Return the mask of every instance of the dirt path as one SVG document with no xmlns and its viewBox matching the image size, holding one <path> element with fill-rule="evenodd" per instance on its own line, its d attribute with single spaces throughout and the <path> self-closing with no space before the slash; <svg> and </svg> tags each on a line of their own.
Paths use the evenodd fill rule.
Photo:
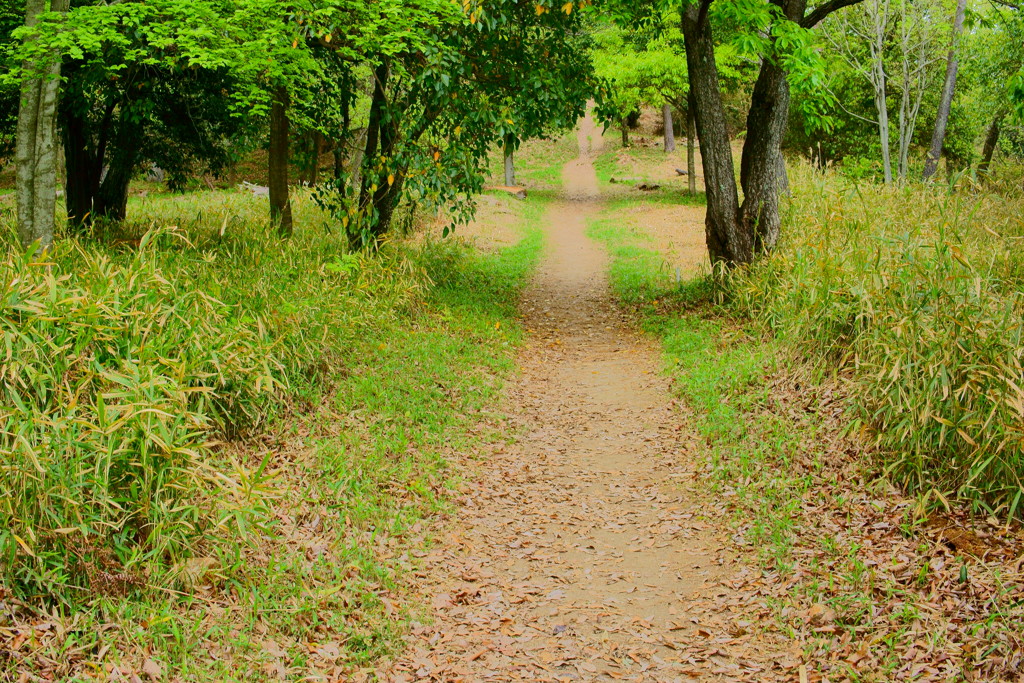
<svg viewBox="0 0 1024 683">
<path fill-rule="evenodd" d="M 530 339 L 520 358 L 521 370 L 508 398 L 513 422 L 524 433 L 518 443 L 491 453 L 482 473 L 468 487 L 449 540 L 427 558 L 421 584 L 435 611 L 433 623 L 413 629 L 405 656 L 379 675 L 385 680 L 494 681 L 532 680 L 774 680 L 773 670 L 791 669 L 793 656 L 749 623 L 759 597 L 748 586 L 757 576 L 727 555 L 722 531 L 701 516 L 702 497 L 694 489 L 692 442 L 671 402 L 666 380 L 658 372 L 657 350 L 627 327 L 612 301 L 605 276 L 606 256 L 585 234 L 587 219 L 601 209 L 588 140 L 601 141 L 589 120 L 579 132 L 582 155 L 564 168 L 565 197 L 553 205 L 548 217 L 548 252 L 521 306 Z"/>
</svg>

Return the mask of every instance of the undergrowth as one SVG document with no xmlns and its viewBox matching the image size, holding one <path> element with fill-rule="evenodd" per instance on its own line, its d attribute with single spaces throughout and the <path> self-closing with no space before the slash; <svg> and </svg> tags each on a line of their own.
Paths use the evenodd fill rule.
<svg viewBox="0 0 1024 683">
<path fill-rule="evenodd" d="M 1024 235 L 1024 197 L 1018 192 L 1001 195 L 936 187 L 862 188 L 837 176 L 819 176 L 803 165 L 793 169 L 793 192 L 778 253 L 737 276 L 731 284 L 730 309 L 754 320 L 777 339 L 803 354 L 825 374 L 847 371 L 854 380 L 850 392 L 858 423 L 876 440 L 884 469 L 911 491 L 948 506 L 949 499 L 969 501 L 975 510 L 1012 518 L 1024 512 L 1024 483 L 1024 389 L 1022 385 L 1024 350 L 1024 258 L 1020 241 Z"/>
<path fill-rule="evenodd" d="M 382 655 L 402 614 L 389 597 L 410 545 L 426 543 L 417 521 L 445 505 L 450 478 L 444 453 L 479 438 L 470 427 L 487 415 L 519 338 L 514 304 L 540 249 L 540 233 L 531 232 L 516 246 L 484 256 L 452 240 L 413 247 L 394 243 L 373 256 L 348 254 L 344 235 L 325 231 L 301 196 L 296 203 L 303 229 L 288 243 L 268 236 L 261 202 L 236 192 L 147 200 L 147 221 L 101 238 L 64 239 L 47 257 L 24 257 L 8 246 L 1 272 L 4 341 L 0 489 L 7 493 L 0 502 L 0 594 L 14 595 L 26 619 L 54 608 L 76 616 L 57 638 L 50 630 L 31 653 L 0 657 L 0 671 L 74 678 L 82 665 L 97 666 L 96 653 L 126 674 L 140 670 L 142 650 L 186 678 L 258 680 L 273 666 L 285 671 L 345 667 Z M 221 654 L 199 661 L 190 655 L 198 646 Z M 310 652 L 311 642 L 324 642 L 328 656 Z M 542 208 L 528 201 L 523 215 L 535 216 Z M 12 215 L 2 215 L 8 234 Z"/>
</svg>

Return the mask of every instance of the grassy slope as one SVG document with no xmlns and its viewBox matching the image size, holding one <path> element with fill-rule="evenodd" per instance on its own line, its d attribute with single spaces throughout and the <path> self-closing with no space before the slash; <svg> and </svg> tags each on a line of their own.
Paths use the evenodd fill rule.
<svg viewBox="0 0 1024 683">
<path fill-rule="evenodd" d="M 174 238 L 147 251 L 175 286 L 208 288 L 228 305 L 257 314 L 294 353 L 283 357 L 296 365 L 278 405 L 248 438 L 211 449 L 204 457 L 234 482 L 231 487 L 194 491 L 214 514 L 233 511 L 180 553 L 182 560 L 167 570 L 148 560 L 145 587 L 72 600 L 59 629 L 37 630 L 53 620 L 26 603 L 17 615 L 18 630 L 1 632 L 0 680 L 27 672 L 69 680 L 82 679 L 103 668 L 141 675 L 146 666 L 186 680 L 262 680 L 270 676 L 333 675 L 388 652 L 413 607 L 403 604 L 402 583 L 419 550 L 429 543 L 419 521 L 445 508 L 451 484 L 462 475 L 449 467 L 447 454 L 473 450 L 490 432 L 477 426 L 494 419 L 490 413 L 520 337 L 514 306 L 542 245 L 535 226 L 544 201 L 518 202 L 521 243 L 487 256 L 450 243 L 396 250 L 380 263 L 353 263 L 334 253 L 314 231 L 284 250 L 253 237 L 259 202 L 235 193 L 133 200 L 139 228 L 171 221 L 185 226 L 197 247 L 182 249 Z M 73 247 L 130 268 L 137 258 L 127 249 L 88 243 Z M 338 264 L 341 290 L 329 284 L 334 271 L 322 271 L 323 262 Z M 300 199 L 296 210 L 315 226 L 315 211 Z M 100 568 L 82 570 L 83 580 L 94 582 Z M 224 227 L 227 240 L 208 237 Z M 363 307 L 352 314 L 334 310 Z"/>
<path fill-rule="evenodd" d="M 610 249 L 612 286 L 621 300 L 637 313 L 640 325 L 662 339 L 667 366 L 693 427 L 708 444 L 708 470 L 716 505 L 730 510 L 741 535 L 740 550 L 756 553 L 765 572 L 756 589 L 769 598 L 779 628 L 802 644 L 810 670 L 854 680 L 920 679 L 933 673 L 907 659 L 923 641 L 931 652 L 925 659 L 946 675 L 961 675 L 969 668 L 991 677 L 1005 676 L 1020 664 L 1013 635 L 1024 624 L 1019 577 L 1005 556 L 977 562 L 964 548 L 945 545 L 928 519 L 873 470 L 869 444 L 847 432 L 852 420 L 843 409 L 846 384 L 805 364 L 814 352 L 766 334 L 763 326 L 715 303 L 716 293 L 706 280 L 675 285 L 664 273 L 661 260 L 642 231 L 624 227 L 625 211 L 642 199 L 616 202 L 589 230 Z M 809 624 L 810 608 L 828 615 L 823 624 Z M 1002 531 L 990 529 L 996 551 Z"/>
</svg>

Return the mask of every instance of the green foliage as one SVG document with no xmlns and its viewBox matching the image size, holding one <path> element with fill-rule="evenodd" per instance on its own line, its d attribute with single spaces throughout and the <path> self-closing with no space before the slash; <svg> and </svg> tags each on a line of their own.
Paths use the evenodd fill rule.
<svg viewBox="0 0 1024 683">
<path fill-rule="evenodd" d="M 807 168 L 800 168 L 788 222 L 788 236 L 778 256 L 738 275 L 732 287 L 734 308 L 761 322 L 783 341 L 812 354 L 823 370 L 849 372 L 853 378 L 852 395 L 859 410 L 858 419 L 874 433 L 885 457 L 883 465 L 912 490 L 962 498 L 981 508 L 1009 516 L 1020 515 L 1023 490 L 1019 481 L 1024 443 L 1020 419 L 1024 399 L 1019 380 L 1024 349 L 1022 263 L 1015 242 L 1019 237 L 1020 194 L 971 196 L 937 190 L 874 191 L 866 193 L 831 176 L 813 182 Z"/>
<path fill-rule="evenodd" d="M 0 61 L 0 165 L 1 167 L 13 152 L 18 103 L 18 94 L 17 89 L 13 84 L 4 82 L 5 65 Z M 23 3 L 12 0 L 0 0 L 0 54 L 14 43 L 12 32 L 24 22 L 24 12 Z"/>
<path fill-rule="evenodd" d="M 218 455 L 212 441 L 252 433 L 286 410 L 296 395 L 325 388 L 326 374 L 363 330 L 385 325 L 416 299 L 427 281 L 394 253 L 340 270 L 327 267 L 347 258 L 345 241 L 314 235 L 281 247 L 248 226 L 218 234 L 148 230 L 135 251 L 109 250 L 88 242 L 65 241 L 45 260 L 22 256 L 12 244 L 1 270 L 5 305 L 2 321 L 6 349 L 2 444 L 9 465 L 0 472 L 3 489 L 22 492 L 0 506 L 0 544 L 6 580 L 23 595 L 49 595 L 70 601 L 81 600 L 85 590 L 127 591 L 190 556 L 199 545 L 224 537 L 247 536 L 253 523 L 263 522 L 257 488 L 263 466 L 234 463 Z"/>
</svg>

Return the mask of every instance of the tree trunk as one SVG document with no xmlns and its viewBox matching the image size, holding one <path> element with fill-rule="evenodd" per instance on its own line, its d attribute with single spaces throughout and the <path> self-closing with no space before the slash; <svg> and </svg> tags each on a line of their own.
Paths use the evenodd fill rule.
<svg viewBox="0 0 1024 683">
<path fill-rule="evenodd" d="M 778 240 L 781 224 L 778 207 L 780 193 L 788 187 L 788 179 L 781 153 L 781 144 L 788 118 L 790 91 L 785 72 L 773 58 L 764 58 L 753 90 L 751 104 L 747 120 L 747 134 L 743 149 L 740 174 L 744 200 L 741 209 L 742 220 L 746 231 L 754 236 L 754 253 L 767 253 L 773 249 Z"/>
<path fill-rule="evenodd" d="M 514 162 L 514 139 L 510 136 L 506 136 L 503 147 L 504 155 L 504 164 L 505 186 L 516 186 Z"/>
<path fill-rule="evenodd" d="M 371 229 L 375 242 L 379 243 L 385 234 L 389 231 L 392 220 L 404 182 L 404 170 L 383 166 L 377 174 L 376 189 L 373 193 L 373 206 L 376 217 Z M 392 117 L 379 125 L 380 155 L 392 160 L 398 137 L 398 121 Z"/>
<path fill-rule="evenodd" d="M 706 0 L 700 5 L 690 3 L 683 6 L 682 21 L 690 86 L 694 101 L 695 124 L 700 143 L 707 199 L 706 238 L 712 264 L 742 264 L 751 262 L 754 254 L 754 236 L 746 231 L 740 221 L 738 194 L 734 172 L 734 166 L 714 54 L 714 41 L 707 12 L 711 0 Z"/>
<path fill-rule="evenodd" d="M 936 172 L 943 145 L 956 83 L 958 68 L 957 48 L 964 21 L 966 0 L 958 0 L 955 14 L 950 48 L 947 61 L 947 67 L 930 148 L 927 155 L 923 175 L 923 180 L 928 181 Z"/>
<path fill-rule="evenodd" d="M 875 97 L 876 109 L 878 116 L 878 127 L 882 158 L 883 170 L 883 176 L 885 184 L 891 184 L 893 179 L 892 172 L 890 145 L 890 133 L 887 108 L 883 83 L 880 90 L 876 90 Z"/>
<path fill-rule="evenodd" d="M 288 238 L 293 235 L 293 222 L 289 196 L 288 175 L 289 147 L 289 122 L 287 110 L 289 99 L 287 90 L 282 87 L 274 89 L 270 115 L 270 137 L 268 167 L 270 212 L 271 220 L 281 237 Z"/>
<path fill-rule="evenodd" d="M 24 248 L 37 243 L 44 249 L 50 248 L 53 240 L 55 219 L 57 158 L 56 115 L 59 93 L 60 58 L 52 54 L 53 62 L 48 64 L 25 64 L 26 72 L 31 74 L 21 85 L 16 137 L 17 191 L 18 234 Z M 48 10 L 46 0 L 29 0 L 26 4 L 26 27 L 37 25 L 39 15 Z M 66 14 L 69 0 L 52 0 L 49 10 Z"/>
<path fill-rule="evenodd" d="M 91 223 L 93 190 L 94 160 L 88 144 L 87 122 L 79 111 L 66 100 L 70 99 L 65 95 L 61 104 L 61 116 L 63 123 L 63 142 L 65 158 L 65 194 L 66 212 L 69 224 L 74 229 L 82 230 Z"/>
<path fill-rule="evenodd" d="M 674 152 L 676 148 L 672 108 L 668 102 L 663 105 L 664 131 L 664 152 L 669 153 Z"/>
<path fill-rule="evenodd" d="M 126 219 L 127 203 L 130 183 L 137 165 L 139 143 L 143 137 L 142 131 L 132 124 L 133 117 L 128 106 L 122 103 L 117 130 L 117 134 L 108 159 L 100 159 L 100 163 L 106 163 L 106 168 L 92 198 L 92 218 L 101 217 L 107 220 L 118 222 Z"/>
<path fill-rule="evenodd" d="M 989 171 L 992 159 L 999 140 L 1001 123 L 1007 112 L 1003 107 L 995 115 L 987 133 L 983 148 L 982 158 L 978 166 L 977 173 L 978 177 L 987 176 Z"/>
<path fill-rule="evenodd" d="M 386 104 L 386 89 L 390 71 L 386 62 L 383 62 L 375 68 L 373 81 L 374 87 L 372 96 L 363 157 L 362 161 L 364 165 L 376 164 L 378 159 L 378 148 L 381 132 L 381 124 Z M 359 204 L 364 213 L 369 207 L 372 200 L 372 194 L 371 187 L 372 179 L 377 177 L 370 167 L 362 170 Z"/>
<path fill-rule="evenodd" d="M 696 127 L 694 114 L 695 106 L 692 95 L 688 97 L 687 118 L 687 157 L 688 189 L 690 196 L 696 196 L 696 171 L 695 158 L 696 136 Z"/>
<path fill-rule="evenodd" d="M 312 188 L 318 186 L 321 147 L 322 143 L 322 137 L 319 131 L 314 131 L 312 135 L 312 142 L 311 163 L 309 183 Z"/>
<path fill-rule="evenodd" d="M 629 131 L 628 124 L 624 118 L 621 123 L 621 143 L 623 148 L 627 148 L 630 144 L 629 137 Z"/>
</svg>

